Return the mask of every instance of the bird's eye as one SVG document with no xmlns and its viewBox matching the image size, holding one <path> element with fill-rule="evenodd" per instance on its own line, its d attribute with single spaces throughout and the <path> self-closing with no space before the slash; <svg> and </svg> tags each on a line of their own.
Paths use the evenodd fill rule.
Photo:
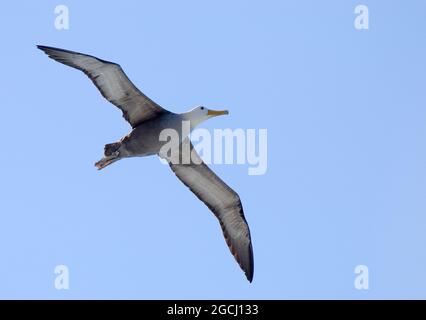
<svg viewBox="0 0 426 320">
<path fill-rule="evenodd" d="M 204 107 L 201 107 L 201 110 L 204 110 Z"/>
</svg>

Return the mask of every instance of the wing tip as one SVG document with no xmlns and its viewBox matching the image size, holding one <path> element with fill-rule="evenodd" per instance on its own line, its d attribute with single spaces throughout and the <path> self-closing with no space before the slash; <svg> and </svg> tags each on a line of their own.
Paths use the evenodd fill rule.
<svg viewBox="0 0 426 320">
<path fill-rule="evenodd" d="M 245 273 L 246 275 L 246 277 L 250 284 L 251 282 L 252 284 L 253 278 L 253 272 L 249 273 Z"/>
<path fill-rule="evenodd" d="M 37 48 L 42 51 L 51 58 L 54 59 L 53 57 L 54 55 L 55 51 L 59 52 L 64 50 L 48 46 L 40 45 L 36 45 Z"/>
<path fill-rule="evenodd" d="M 247 279 L 250 283 L 252 283 L 254 275 L 254 260 L 252 244 L 250 238 L 249 255 L 249 266 L 245 272 Z"/>
<path fill-rule="evenodd" d="M 222 229 L 224 235 L 225 241 L 229 248 L 231 253 L 241 269 L 244 273 L 248 281 L 252 283 L 254 275 L 254 259 L 253 248 L 249 228 L 248 231 L 248 246 L 242 250 L 238 250 L 228 236 L 225 226 L 222 220 L 219 218 L 220 225 Z M 244 218 L 244 220 L 248 229 L 248 225 Z"/>
<path fill-rule="evenodd" d="M 43 51 L 46 51 L 44 50 L 48 48 L 47 47 L 42 45 L 36 45 L 37 48 Z"/>
<path fill-rule="evenodd" d="M 75 54 L 79 54 L 79 53 L 72 51 L 55 47 L 48 46 L 42 45 L 36 45 L 36 47 L 44 52 L 49 55 L 56 52 L 57 53 L 64 53 Z"/>
<path fill-rule="evenodd" d="M 40 44 L 36 45 L 37 48 L 43 51 L 45 51 L 51 49 L 57 49 L 55 48 L 43 45 L 38 45 Z"/>
</svg>

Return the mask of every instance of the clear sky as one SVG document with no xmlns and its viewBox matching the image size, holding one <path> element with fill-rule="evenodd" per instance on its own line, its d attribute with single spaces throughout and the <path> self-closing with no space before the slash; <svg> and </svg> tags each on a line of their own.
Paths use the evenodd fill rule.
<svg viewBox="0 0 426 320">
<path fill-rule="evenodd" d="M 113 3 L 102 1 L 8 1 L 1 4 L 0 19 L 1 46 L 0 109 L 1 156 L 0 273 L 0 298 L 171 298 L 276 298 L 426 298 L 426 43 L 426 5 L 425 1 L 316 1 L 121 1 Z M 36 43 L 88 53 L 120 64 L 136 85 L 159 104 L 178 113 L 199 105 L 229 108 L 231 116 L 212 119 L 202 128 L 268 129 L 268 170 L 265 175 L 248 176 L 247 165 L 211 165 L 214 170 L 240 194 L 251 229 L 255 259 L 254 282 L 249 284 L 225 245 L 218 223 L 208 209 L 154 157 L 123 160 L 100 172 L 92 165 L 102 157 L 104 143 L 114 142 L 130 130 L 117 108 L 105 101 L 83 73 L 55 62 L 36 49 Z M 70 30 L 56 30 L 54 9 L 59 3 L 69 6 Z M 355 7 L 359 4 L 369 6 L 369 30 L 354 29 Z M 67 265 L 69 272 L 69 290 L 57 290 L 54 286 L 56 265 Z M 367 265 L 369 272 L 369 290 L 357 290 L 354 285 L 356 265 Z"/>
</svg>

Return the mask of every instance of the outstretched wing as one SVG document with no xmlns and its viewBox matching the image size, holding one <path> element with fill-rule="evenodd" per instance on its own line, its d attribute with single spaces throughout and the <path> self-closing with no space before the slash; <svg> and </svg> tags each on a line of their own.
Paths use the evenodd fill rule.
<svg viewBox="0 0 426 320">
<path fill-rule="evenodd" d="M 204 163 L 188 140 L 182 143 L 190 143 L 187 148 L 183 147 L 181 150 L 181 158 L 190 159 L 189 164 L 181 163 L 184 161 L 177 161 L 178 163 L 169 162 L 171 168 L 178 178 L 202 201 L 203 201 L 219 220 L 226 242 L 231 252 L 242 269 L 245 273 L 247 279 L 251 282 L 253 278 L 254 266 L 253 252 L 249 227 L 243 213 L 243 208 L 238 194 L 224 182 Z M 183 154 L 189 150 L 191 157 Z"/>
<path fill-rule="evenodd" d="M 145 95 L 132 83 L 118 64 L 102 60 L 92 56 L 67 50 L 44 46 L 36 46 L 41 50 L 45 52 L 49 57 L 59 62 L 83 71 L 93 82 L 105 98 L 113 104 L 122 110 L 124 118 L 130 123 L 133 128 L 139 125 L 139 124 L 160 114 L 168 112 Z"/>
</svg>

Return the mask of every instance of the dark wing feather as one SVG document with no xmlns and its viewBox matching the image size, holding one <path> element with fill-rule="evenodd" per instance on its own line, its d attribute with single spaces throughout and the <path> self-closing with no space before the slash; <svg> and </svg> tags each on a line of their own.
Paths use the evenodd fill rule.
<svg viewBox="0 0 426 320">
<path fill-rule="evenodd" d="M 195 150 L 190 142 L 187 139 L 183 144 L 187 143 L 191 144 L 188 148 L 182 147 L 181 154 L 187 150 L 191 150 L 191 160 L 189 164 L 174 164 L 169 162 L 172 170 L 181 181 L 202 201 L 203 201 L 219 220 L 226 242 L 231 252 L 242 269 L 245 273 L 247 279 L 251 282 L 253 278 L 254 266 L 253 252 L 249 227 L 243 213 L 243 208 L 238 194 L 233 190 L 224 182 L 204 163 Z"/>
<path fill-rule="evenodd" d="M 59 62 L 83 71 L 93 82 L 105 98 L 110 102 L 122 110 L 124 118 L 130 123 L 133 128 L 139 125 L 139 124 L 160 114 L 168 112 L 143 94 L 128 78 L 122 69 L 118 64 L 102 60 L 92 56 L 71 51 L 45 46 L 36 46 L 43 51 L 51 58 Z"/>
</svg>

